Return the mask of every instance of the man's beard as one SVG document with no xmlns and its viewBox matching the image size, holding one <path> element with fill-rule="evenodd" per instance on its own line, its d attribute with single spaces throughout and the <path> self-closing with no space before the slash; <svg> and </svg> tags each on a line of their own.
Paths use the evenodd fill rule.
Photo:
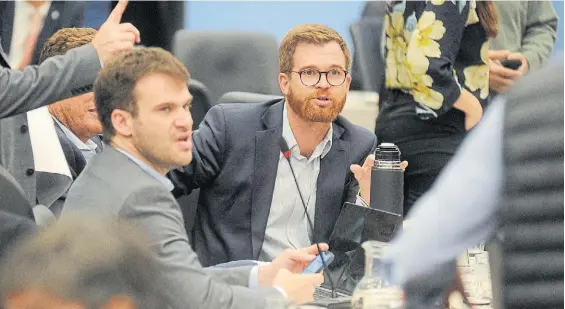
<svg viewBox="0 0 565 309">
<path fill-rule="evenodd" d="M 295 95 L 291 88 L 286 98 L 289 105 L 296 114 L 302 119 L 313 122 L 321 122 L 326 123 L 333 122 L 339 114 L 342 111 L 346 101 L 346 97 L 339 99 L 332 97 L 328 97 L 332 100 L 331 105 L 325 108 L 319 108 L 309 101 L 317 97 L 300 98 Z"/>
</svg>

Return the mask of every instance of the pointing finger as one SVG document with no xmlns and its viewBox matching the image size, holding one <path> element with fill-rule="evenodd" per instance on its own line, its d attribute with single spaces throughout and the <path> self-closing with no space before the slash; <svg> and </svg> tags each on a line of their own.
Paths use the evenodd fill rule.
<svg viewBox="0 0 565 309">
<path fill-rule="evenodd" d="M 128 2 L 128 0 L 119 0 L 117 4 L 110 14 L 107 20 L 107 22 L 118 24 L 120 23 L 123 14 L 127 6 Z"/>
</svg>

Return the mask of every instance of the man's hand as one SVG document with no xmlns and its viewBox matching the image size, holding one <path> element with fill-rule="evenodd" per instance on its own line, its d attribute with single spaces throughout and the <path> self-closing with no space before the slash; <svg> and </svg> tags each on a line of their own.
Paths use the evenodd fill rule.
<svg viewBox="0 0 565 309">
<path fill-rule="evenodd" d="M 371 174 L 371 170 L 374 165 L 375 161 L 375 156 L 371 153 L 365 160 L 362 166 L 355 164 L 351 165 L 350 169 L 357 181 L 359 185 L 359 193 L 360 195 L 366 203 L 370 203 Z M 404 161 L 400 163 L 402 169 L 406 169 L 408 165 L 408 161 Z"/>
<path fill-rule="evenodd" d="M 313 295 L 317 286 L 321 285 L 325 281 L 322 273 L 314 274 L 294 274 L 285 269 L 281 269 L 277 274 L 272 285 L 283 289 L 287 295 L 287 297 L 297 304 L 302 304 L 310 302 L 314 300 Z"/>
<path fill-rule="evenodd" d="M 506 93 L 514 83 L 526 73 L 528 69 L 527 61 L 524 56 L 519 53 L 511 53 L 507 51 L 489 51 L 489 84 L 490 90 L 500 93 Z M 501 63 L 501 61 L 507 59 L 517 59 L 522 61 L 522 65 L 518 70 L 514 70 L 504 67 Z"/>
<path fill-rule="evenodd" d="M 287 249 L 280 255 L 273 260 L 272 263 L 265 265 L 261 265 L 258 270 L 259 276 L 259 286 L 261 287 L 273 285 L 273 281 L 281 269 L 282 270 L 286 270 L 299 275 L 306 267 L 318 254 L 317 245 L 313 245 L 308 247 L 299 249 Z M 321 250 L 325 251 L 329 249 L 328 245 L 324 243 L 319 244 Z"/>
<path fill-rule="evenodd" d="M 120 24 L 123 13 L 125 11 L 128 1 L 126 0 L 120 0 L 111 13 L 106 21 L 101 27 L 93 39 L 92 44 L 96 50 L 99 58 L 105 64 L 109 62 L 112 58 L 122 52 L 132 50 L 135 43 L 140 43 L 140 33 L 136 27 L 129 23 Z"/>
</svg>

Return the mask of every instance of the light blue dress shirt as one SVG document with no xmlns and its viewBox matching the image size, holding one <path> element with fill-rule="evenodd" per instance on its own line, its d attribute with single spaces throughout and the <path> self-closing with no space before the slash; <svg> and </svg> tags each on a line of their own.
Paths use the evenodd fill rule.
<svg viewBox="0 0 565 309">
<path fill-rule="evenodd" d="M 414 278 L 429 274 L 440 267 L 452 262 L 467 249 L 488 239 L 495 230 L 496 222 L 495 213 L 499 205 L 499 200 L 503 184 L 503 153 L 504 101 L 499 97 L 488 109 L 483 119 L 467 137 L 454 157 L 442 172 L 433 186 L 415 205 L 408 217 L 408 225 L 392 242 L 385 255 L 390 264 L 389 274 L 393 282 L 402 285 Z"/>
</svg>

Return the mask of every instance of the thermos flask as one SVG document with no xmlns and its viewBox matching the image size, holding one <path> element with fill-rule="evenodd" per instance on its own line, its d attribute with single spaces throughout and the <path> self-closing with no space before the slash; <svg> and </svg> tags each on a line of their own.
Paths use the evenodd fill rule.
<svg viewBox="0 0 565 309">
<path fill-rule="evenodd" d="M 399 148 L 395 144 L 389 143 L 382 143 L 377 148 L 375 154 L 375 163 L 372 169 L 371 180 L 370 207 L 403 216 L 404 189 L 404 171 L 401 167 L 400 152 Z"/>
</svg>

